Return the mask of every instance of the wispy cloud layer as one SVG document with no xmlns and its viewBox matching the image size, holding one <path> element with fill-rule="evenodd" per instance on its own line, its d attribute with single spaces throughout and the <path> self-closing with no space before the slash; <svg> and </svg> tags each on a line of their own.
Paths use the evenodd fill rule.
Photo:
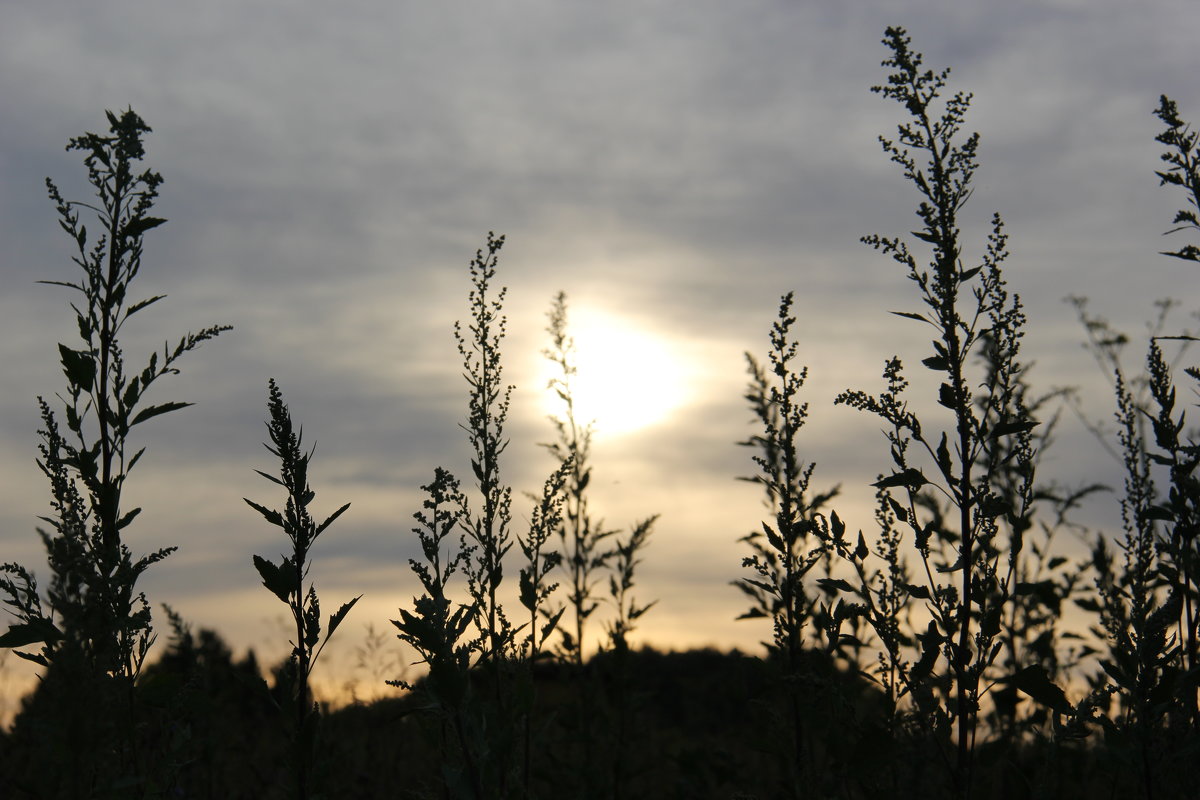
<svg viewBox="0 0 1200 800">
<path fill-rule="evenodd" d="M 143 292 L 171 295 L 129 338 L 128 353 L 214 321 L 237 329 L 188 358 L 170 394 L 199 404 L 146 433 L 147 463 L 130 484 L 146 510 L 134 546 L 182 545 L 146 582 L 149 595 L 250 645 L 274 599 L 255 588 L 249 555 L 273 547 L 273 535 L 239 500 L 270 492 L 250 469 L 262 466 L 266 377 L 275 376 L 318 448 L 314 479 L 322 500 L 355 504 L 316 558 L 317 581 L 405 598 L 408 517 L 435 464 L 464 468 L 463 389 L 450 329 L 466 312 L 466 263 L 489 229 L 508 234 L 500 279 L 510 287 L 508 373 L 517 386 L 509 478 L 531 490 L 551 464 L 535 443 L 549 437 L 534 379 L 549 299 L 561 287 L 576 302 L 620 311 L 685 353 L 695 392 L 663 425 L 599 445 L 596 468 L 606 516 L 617 524 L 662 511 L 661 530 L 647 558 L 647 594 L 663 597 L 649 632 L 663 642 L 754 645 L 763 632 L 726 623 L 742 608 L 731 587 L 740 557 L 735 541 L 761 514 L 754 493 L 732 479 L 746 470 L 742 350 L 761 350 L 780 293 L 796 288 L 814 411 L 810 443 L 822 470 L 860 503 L 884 453 L 873 424 L 828 403 L 840 388 L 875 386 L 884 357 L 921 354 L 925 336 L 886 312 L 912 303 L 903 273 L 856 242 L 866 232 L 902 233 L 914 225 L 913 198 L 875 139 L 893 133 L 900 110 L 867 91 L 882 79 L 880 37 L 886 24 L 907 25 L 931 66 L 953 66 L 952 85 L 976 92 L 973 125 L 983 132 L 981 187 L 968 208 L 967 231 L 983 230 L 993 209 L 1006 216 L 1015 253 L 1007 277 L 1030 307 L 1029 349 L 1046 384 L 1083 384 L 1097 414 L 1107 414 L 1106 386 L 1077 347 L 1082 334 L 1060 297 L 1080 292 L 1125 327 L 1136 330 L 1155 297 L 1174 291 L 1188 310 L 1200 304 L 1185 266 L 1154 256 L 1177 202 L 1157 188 L 1154 107 L 1160 92 L 1177 98 L 1185 115 L 1200 119 L 1195 5 L 1174 0 L 980 3 L 921 0 L 832 4 L 661 0 L 583 5 L 536 0 L 500 4 L 212 2 L 183 6 L 131 0 L 108 3 L 7 3 L 0 11 L 0 257 L 3 261 L 0 412 L 2 560 L 39 561 L 33 527 L 47 495 L 34 465 L 35 395 L 56 392 L 55 343 L 73 335 L 66 295 L 35 280 L 71 278 L 69 250 L 41 188 L 47 174 L 78 198 L 83 174 L 66 138 L 103 127 L 103 110 L 132 106 L 152 125 L 148 163 L 166 176 L 159 211 L 172 221 L 148 237 Z M 1078 430 L 1054 462 L 1065 474 L 1097 460 Z"/>
</svg>

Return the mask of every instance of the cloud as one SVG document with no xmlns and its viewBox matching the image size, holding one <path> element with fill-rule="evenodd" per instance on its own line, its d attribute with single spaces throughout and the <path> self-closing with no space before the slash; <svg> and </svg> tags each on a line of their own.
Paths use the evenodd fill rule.
<svg viewBox="0 0 1200 800">
<path fill-rule="evenodd" d="M 1009 281 L 1030 308 L 1029 353 L 1043 382 L 1083 385 L 1095 414 L 1110 414 L 1106 385 L 1076 346 L 1082 334 L 1059 298 L 1080 291 L 1124 327 L 1136 329 L 1154 296 L 1174 289 L 1189 309 L 1200 302 L 1182 268 L 1154 254 L 1178 201 L 1157 187 L 1154 106 L 1160 91 L 1176 96 L 1185 115 L 1200 115 L 1193 36 L 1198 11 L 1170 0 L 967 4 L 938 0 L 829 4 L 660 0 L 583 5 L 534 0 L 432 4 L 213 2 L 185 7 L 127 0 L 116 3 L 8 4 L 0 13 L 0 95 L 7 100 L 0 142 L 0 254 L 4 267 L 0 454 L 5 558 L 38 559 L 32 527 L 47 495 L 33 461 L 37 393 L 51 396 L 62 383 L 53 345 L 74 335 L 66 294 L 34 281 L 72 277 L 69 243 L 57 227 L 41 181 L 50 174 L 71 197 L 87 196 L 77 155 L 61 151 L 68 137 L 103 127 L 102 109 L 132 106 L 153 126 L 147 163 L 165 175 L 159 209 L 171 222 L 149 235 L 141 291 L 170 297 L 128 330 L 129 357 L 209 323 L 232 322 L 236 329 L 191 355 L 161 395 L 198 404 L 144 430 L 148 462 L 129 485 L 147 509 L 138 546 L 184 545 L 146 581 L 154 601 L 188 597 L 188 610 L 247 643 L 274 601 L 248 574 L 250 552 L 268 552 L 274 533 L 240 502 L 268 494 L 250 469 L 270 467 L 262 441 L 266 377 L 275 375 L 318 452 L 314 481 L 322 500 L 355 504 L 315 569 L 337 587 L 387 583 L 379 563 L 390 559 L 398 593 L 411 592 L 401 540 L 434 464 L 467 474 L 463 388 L 450 325 L 466 316 L 466 264 L 489 229 L 509 234 L 498 279 L 510 287 L 507 369 L 516 384 L 509 476 L 518 490 L 537 488 L 551 462 L 535 443 L 548 436 L 533 375 L 552 293 L 620 312 L 676 343 L 692 364 L 696 398 L 659 428 L 596 448 L 603 514 L 615 521 L 664 512 L 647 564 L 647 595 L 662 595 L 654 636 L 688 626 L 710 630 L 714 641 L 752 647 L 760 633 L 712 621 L 741 612 L 736 591 L 711 588 L 738 575 L 737 537 L 761 515 L 757 496 L 732 478 L 746 472 L 743 350 L 761 351 L 781 293 L 796 288 L 802 359 L 811 365 L 809 442 L 821 476 L 858 487 L 862 526 L 870 522 L 866 485 L 887 458 L 874 423 L 829 403 L 842 388 L 876 388 L 883 360 L 897 352 L 915 364 L 928 344 L 920 327 L 887 314 L 917 303 L 901 267 L 857 242 L 864 233 L 904 234 L 916 224 L 911 189 L 878 148 L 877 135 L 892 136 L 902 109 L 867 89 L 883 79 L 883 26 L 905 23 L 930 66 L 952 65 L 951 86 L 976 92 L 970 124 L 983 132 L 979 185 L 962 222 L 976 244 L 996 209 L 1013 234 Z M 1058 457 L 1066 475 L 1089 464 L 1086 433 L 1073 429 Z"/>
</svg>

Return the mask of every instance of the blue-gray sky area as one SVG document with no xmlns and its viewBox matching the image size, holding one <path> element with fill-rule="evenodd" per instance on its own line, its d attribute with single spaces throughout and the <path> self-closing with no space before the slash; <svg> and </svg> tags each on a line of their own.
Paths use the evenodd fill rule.
<svg viewBox="0 0 1200 800">
<path fill-rule="evenodd" d="M 537 490 L 553 462 L 536 444 L 549 438 L 541 363 L 546 309 L 563 289 L 574 312 L 671 380 L 656 387 L 635 376 L 608 378 L 609 390 L 666 410 L 640 429 L 616 432 L 599 409 L 593 508 L 615 527 L 661 513 L 639 580 L 641 597 L 659 600 L 639 634 L 660 646 L 754 646 L 769 634 L 761 622 L 739 622 L 740 537 L 764 514 L 756 488 L 734 479 L 751 471 L 748 452 L 734 444 L 754 432 L 743 399 L 745 350 L 762 352 L 781 294 L 794 289 L 811 420 L 801 439 L 819 485 L 843 484 L 842 517 L 871 530 L 870 483 L 890 463 L 878 421 L 831 402 L 843 388 L 878 389 L 884 360 L 896 354 L 912 364 L 929 355 L 926 331 L 888 311 L 917 309 L 915 288 L 898 265 L 858 242 L 867 233 L 902 234 L 916 227 L 916 193 L 880 150 L 877 135 L 893 135 L 904 109 L 868 90 L 885 79 L 883 29 L 903 24 L 931 67 L 952 66 L 951 87 L 975 92 L 967 126 L 982 133 L 977 188 L 963 214 L 968 260 L 978 258 L 993 210 L 1005 217 L 1013 254 L 1005 274 L 1030 314 L 1025 347 L 1037 387 L 1076 385 L 1091 415 L 1111 418 L 1111 387 L 1081 346 L 1083 331 L 1063 296 L 1088 295 L 1094 310 L 1136 335 L 1129 359 L 1136 366 L 1154 299 L 1178 298 L 1177 328 L 1200 303 L 1193 265 L 1156 254 L 1185 241 L 1162 239 L 1183 197 L 1158 187 L 1157 100 L 1165 92 L 1200 121 L 1200 6 L 1181 0 L 1090 0 L 781 2 L 708 0 L 449 2 L 15 2 L 0 7 L 0 325 L 5 379 L 0 387 L 0 558 L 46 570 L 35 528 L 50 496 L 36 465 L 37 395 L 53 396 L 64 385 L 55 345 L 76 335 L 68 291 L 36 282 L 73 279 L 71 240 L 59 229 L 42 181 L 51 175 L 69 198 L 87 199 L 80 154 L 63 151 L 68 137 L 105 128 L 104 110 L 132 107 L 151 125 L 146 163 L 165 177 L 157 212 L 170 222 L 148 234 L 139 294 L 169 297 L 131 322 L 124 347 L 130 361 L 186 331 L 221 322 L 236 329 L 188 356 L 155 397 L 197 404 L 135 431 L 148 450 L 127 488 L 144 513 L 127 531 L 134 551 L 179 545 L 141 584 L 153 604 L 169 603 L 195 624 L 218 628 L 238 647 L 282 654 L 281 604 L 260 585 L 250 555 L 280 553 L 285 540 L 241 501 L 281 502 L 254 470 L 273 468 L 263 447 L 267 377 L 276 377 L 316 453 L 312 475 L 319 510 L 353 507 L 320 541 L 312 574 L 327 604 L 365 592 L 343 635 L 345 664 L 368 621 L 381 630 L 416 590 L 405 560 L 417 552 L 410 519 L 437 464 L 467 476 L 466 393 L 451 327 L 467 315 L 468 262 L 490 229 L 507 235 L 497 280 L 508 287 L 505 374 L 516 387 L 504 473 L 519 493 Z M 1069 413 L 1044 468 L 1048 480 L 1117 482 L 1117 466 Z M 1115 495 L 1084 508 L 1080 520 L 1096 529 L 1119 526 Z"/>
</svg>

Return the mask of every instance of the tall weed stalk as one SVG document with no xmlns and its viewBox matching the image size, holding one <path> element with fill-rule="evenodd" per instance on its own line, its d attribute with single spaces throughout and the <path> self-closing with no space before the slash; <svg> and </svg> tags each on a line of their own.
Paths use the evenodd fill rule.
<svg viewBox="0 0 1200 800">
<path fill-rule="evenodd" d="M 812 775 L 805 775 L 813 761 L 802 705 L 816 684 L 810 660 L 804 657 L 807 627 L 813 627 L 814 644 L 824 626 L 812 624 L 821 615 L 820 596 L 808 575 L 829 552 L 815 534 L 818 510 L 836 496 L 837 490 L 811 494 L 809 487 L 815 464 L 803 462 L 796 439 L 807 418 L 808 406 L 799 396 L 807 375 L 807 368 L 795 365 L 798 347 L 790 332 L 797 319 L 792 314 L 793 292 L 781 297 L 777 318 L 771 329 L 768 362 L 764 368 L 750 353 L 746 354 L 751 380 L 745 396 L 762 430 L 741 444 L 756 449 L 752 458 L 759 472 L 746 480 L 762 485 L 772 518 L 741 539 L 752 551 L 741 564 L 750 574 L 733 582 L 752 602 L 750 609 L 739 618 L 766 618 L 772 621 L 773 639 L 767 648 L 779 665 L 788 708 L 783 730 L 773 732 L 772 738 L 790 743 L 778 749 L 784 774 L 790 775 L 787 790 L 790 796 L 802 796 Z"/>
<path fill-rule="evenodd" d="M 574 340 L 569 333 L 566 294 L 560 291 L 554 299 L 548 316 L 551 345 L 542 354 L 558 368 L 548 387 L 562 403 L 562 413 L 549 417 L 556 433 L 556 440 L 543 445 L 561 465 L 569 466 L 565 490 L 564 519 L 558 530 L 563 550 L 563 567 L 568 574 L 567 599 L 572 627 L 560 626 L 559 631 L 564 653 L 579 669 L 584 665 L 586 642 L 585 632 L 588 619 L 600 607 L 600 599 L 594 588 L 601 581 L 597 575 L 613 556 L 613 551 L 603 549 L 604 542 L 616 533 L 591 516 L 588 489 L 592 475 L 590 456 L 595 421 L 578 419 L 575 405 L 575 382 L 578 373 Z"/>
<path fill-rule="evenodd" d="M 318 736 L 320 710 L 310 691 L 310 676 L 324 647 L 361 595 L 344 604 L 329 619 L 322 639 L 320 602 L 314 584 L 305 585 L 311 564 L 310 552 L 318 537 L 350 507 L 348 502 L 319 524 L 308 509 L 316 495 L 309 485 L 308 476 L 313 450 L 305 451 L 302 446 L 302 432 L 294 427 L 290 412 L 275 381 L 269 380 L 269 452 L 279 459 L 279 477 L 255 470 L 263 477 L 284 489 L 288 495 L 283 511 L 271 509 L 245 498 L 245 502 L 271 524 L 283 530 L 291 544 L 291 551 L 278 562 L 254 555 L 252 561 L 266 588 L 288 606 L 295 637 L 282 677 L 286 679 L 292 708 L 282 709 L 289 718 L 292 741 L 293 774 L 297 799 L 304 800 L 311 795 L 314 770 L 320 752 Z"/>
<path fill-rule="evenodd" d="M 1200 446 L 1185 430 L 1186 420 L 1183 411 L 1175 416 L 1176 390 L 1172 383 L 1171 372 L 1158 342 L 1152 341 L 1148 361 L 1151 394 L 1156 406 L 1152 427 L 1159 452 L 1152 458 L 1168 470 L 1169 492 L 1164 502 L 1154 510 L 1168 528 L 1160 550 L 1166 563 L 1161 573 L 1181 607 L 1176 632 L 1177 640 L 1182 647 L 1182 669 L 1189 678 L 1179 686 L 1178 695 L 1188 712 L 1192 734 L 1200 733 L 1200 703 L 1196 687 L 1200 680 L 1200 513 Z M 1155 115 L 1166 127 L 1155 139 L 1170 148 L 1160 157 L 1169 167 L 1157 173 L 1162 185 L 1178 186 L 1184 190 L 1188 208 L 1179 210 L 1173 221 L 1176 226 L 1169 233 L 1185 230 L 1200 231 L 1200 137 L 1179 115 L 1176 103 L 1163 95 Z M 1177 251 L 1163 253 L 1188 261 L 1200 261 L 1200 249 L 1189 243 Z M 1193 366 L 1184 370 L 1190 378 L 1200 382 L 1200 369 Z M 1193 336 L 1183 336 L 1188 341 L 1196 341 Z"/>
<path fill-rule="evenodd" d="M 615 609 L 615 615 L 605 626 L 614 663 L 609 704 L 616 721 L 612 729 L 611 762 L 611 797 L 615 800 L 628 796 L 631 773 L 631 720 L 634 702 L 633 677 L 630 670 L 630 651 L 629 638 L 635 629 L 638 620 L 657 604 L 656 600 L 641 605 L 633 595 L 636 572 L 658 516 L 654 515 L 632 526 L 626 535 L 619 539 L 615 547 L 613 560 L 610 565 L 609 598 Z"/>
<path fill-rule="evenodd" d="M 1093 678 L 1094 695 L 1119 699 L 1116 711 L 1104 702 L 1100 716 L 1117 772 L 1128 773 L 1144 798 L 1185 796 L 1195 779 L 1194 746 L 1200 727 L 1197 698 L 1200 673 L 1198 654 L 1197 587 L 1200 583 L 1200 555 L 1197 544 L 1200 448 L 1186 429 L 1186 413 L 1176 410 L 1175 364 L 1167 358 L 1163 343 L 1174 339 L 1186 345 L 1196 340 L 1189 334 L 1170 336 L 1163 333 L 1171 301 L 1160 301 L 1158 319 L 1152 326 L 1144 374 L 1129 376 L 1122 366 L 1119 352 L 1130 339 L 1113 331 L 1104 320 L 1087 314 L 1084 300 L 1073 298 L 1094 354 L 1112 378 L 1116 398 L 1117 450 L 1124 468 L 1124 490 L 1120 499 L 1123 533 L 1113 554 L 1103 534 L 1097 537 L 1093 552 L 1097 597 L 1084 606 L 1097 612 L 1109 651 L 1101 662 L 1104 673 Z M 1168 148 L 1161 157 L 1167 168 L 1157 172 L 1161 185 L 1183 188 L 1189 208 L 1177 211 L 1170 233 L 1200 229 L 1196 215 L 1200 194 L 1200 152 L 1197 134 L 1183 121 L 1174 102 L 1163 95 L 1154 114 L 1166 127 L 1155 139 Z M 1187 261 L 1200 261 L 1200 250 L 1191 244 L 1161 254 Z M 1189 377 L 1200 380 L 1200 370 L 1187 368 Z"/>
<path fill-rule="evenodd" d="M 568 578 L 565 611 L 570 610 L 574 631 L 560 624 L 561 655 L 571 663 L 575 702 L 573 726 L 578 773 L 571 785 L 578 797 L 620 797 L 628 788 L 629 721 L 633 706 L 628 670 L 629 638 L 640 618 L 656 603 L 640 604 L 633 596 L 636 571 L 658 515 L 636 522 L 622 538 L 620 530 L 606 527 L 590 510 L 591 444 L 596 421 L 578 419 L 575 401 L 577 370 L 575 342 L 570 334 L 565 292 L 558 292 L 552 303 L 547 330 L 552 344 L 542 354 L 558 368 L 548 387 L 563 405 L 560 413 L 549 417 L 556 433 L 555 441 L 542 445 L 554 456 L 565 479 L 563 511 L 557 531 L 562 545 L 561 565 Z M 606 603 L 612 606 L 612 615 L 603 624 L 607 636 L 594 655 L 613 667 L 610 676 L 594 663 L 585 666 L 587 620 Z M 608 597 L 597 588 L 608 573 Z"/>
<path fill-rule="evenodd" d="M 1001 649 L 1000 624 L 1014 594 L 1013 575 L 1027 529 L 1033 482 L 1033 453 L 1027 433 L 1037 424 L 1021 402 L 1019 347 L 1025 320 L 1019 299 L 1007 293 L 1000 266 L 1008 256 L 1003 222 L 996 214 L 978 265 L 966 268 L 958 217 L 970 194 L 977 165 L 978 133 L 959 139 L 971 97 L 961 91 L 941 102 L 949 71 L 928 71 L 902 28 L 888 28 L 884 43 L 892 53 L 882 64 L 891 70 L 887 84 L 871 89 L 901 104 L 910 116 L 894 140 L 881 137 L 882 148 L 918 191 L 921 228 L 912 235 L 931 250 L 928 267 L 921 266 L 905 239 L 869 235 L 862 240 L 902 265 L 918 290 L 925 311 L 892 312 L 934 329 L 933 350 L 921 363 L 942 377 L 936 400 L 950 415 L 945 430 L 931 430 L 909 406 L 904 393 L 908 386 L 899 356 L 887 361 L 885 391 L 878 395 L 848 390 L 836 400 L 884 419 L 894 469 L 873 485 L 886 492 L 890 511 L 911 532 L 918 560 L 918 581 L 904 587 L 911 599 L 924 601 L 930 620 L 920 640 L 920 657 L 914 665 L 904 662 L 897 647 L 889 655 L 948 769 L 953 795 L 968 798 L 974 787 L 975 745 L 981 698 L 988 688 L 983 679 Z M 865 562 L 870 552 L 861 535 L 856 546 L 845 540 L 845 525 L 833 514 L 824 533 L 830 546 L 853 567 L 859 579 L 858 595 L 868 602 L 853 613 L 864 614 L 878 633 L 888 630 L 889 621 L 872 602 Z M 997 468 L 1001 461 L 1012 461 L 1021 479 L 1015 494 L 1000 491 Z M 971 374 L 971 356 L 985 347 L 994 348 L 993 366 L 978 377 Z M 1009 436 L 1017 442 L 1002 459 L 996 451 Z M 948 504 L 949 514 L 930 513 L 941 502 Z M 931 539 L 943 541 L 947 548 L 931 547 Z"/>
<path fill-rule="evenodd" d="M 471 465 L 480 498 L 478 511 L 473 509 L 467 494 L 460 494 L 462 520 L 474 549 L 472 559 L 463 566 L 478 613 L 474 621 L 479 630 L 482 661 L 496 664 L 513 654 L 516 633 L 499 600 L 504 558 L 512 547 L 512 489 L 500 480 L 500 457 L 509 444 L 504 432 L 513 386 L 504 384 L 500 345 L 506 333 L 507 320 L 502 311 L 507 289 L 492 286 L 504 237 L 489 233 L 485 250 L 478 251 L 470 266 L 472 286 L 468 297 L 472 316 L 465 332 L 458 321 L 453 328 L 469 389 L 467 432 L 472 451 Z"/>
<path fill-rule="evenodd" d="M 444 728 L 460 750 L 460 760 L 446 774 L 448 791 L 455 797 L 529 797 L 534 793 L 536 701 L 532 672 L 565 609 L 549 609 L 548 600 L 557 587 L 550 579 L 562 556 L 547 545 L 561 525 L 564 486 L 571 469 L 570 462 L 561 464 L 545 482 L 532 513 L 528 530 L 514 538 L 512 530 L 512 488 L 501 480 L 500 460 L 509 443 L 504 432 L 513 387 L 503 383 L 501 348 L 507 325 L 502 306 L 507 290 L 493 285 L 504 237 L 488 233 L 487 243 L 470 263 L 470 320 L 465 327 L 456 321 L 454 331 L 468 386 L 468 416 L 465 426 L 472 452 L 471 465 L 479 497 L 477 506 L 450 473 L 440 468 L 426 490 L 425 510 L 416 517 L 425 562 L 409 562 L 425 590 L 411 612 L 401 609 L 401 620 L 394 620 L 401 639 L 415 647 L 429 667 L 428 691 Z M 528 615 L 527 622 L 512 622 L 503 607 L 502 592 L 505 559 L 516 543 L 526 560 L 518 572 L 517 597 Z M 455 604 L 446 591 L 455 572 L 463 574 L 470 602 Z M 472 671 L 478 671 L 487 687 L 481 692 L 473 687 Z M 449 539 L 456 528 L 460 533 L 457 550 Z"/>
<path fill-rule="evenodd" d="M 392 621 L 398 630 L 399 639 L 412 646 L 429 670 L 421 688 L 440 721 L 441 769 L 449 797 L 484 798 L 478 738 L 482 722 L 474 716 L 477 708 L 473 700 L 470 670 L 478 644 L 468 636 L 479 607 L 473 604 L 454 603 L 449 592 L 452 576 L 463 569 L 473 553 L 462 532 L 456 548 L 451 538 L 461 520 L 460 484 L 449 472 L 439 467 L 430 483 L 421 488 L 427 494 L 422 510 L 413 515 L 418 524 L 413 530 L 420 544 L 424 561 L 410 559 L 409 563 L 423 590 L 423 594 L 413 600 L 412 610 L 399 609 L 400 619 Z M 410 690 L 416 687 L 404 680 L 391 680 L 388 684 Z M 459 755 L 457 759 L 450 758 L 453 751 Z"/>
<path fill-rule="evenodd" d="M 150 355 L 142 369 L 129 371 L 118 336 L 130 318 L 162 299 L 161 295 L 133 301 L 130 288 L 142 268 L 144 234 L 166 221 L 150 215 L 163 177 L 151 170 L 138 171 L 149 126 L 130 109 L 118 115 L 107 111 L 108 135 L 89 133 L 70 140 L 67 151 L 81 151 L 95 201 L 67 201 L 52 180 L 45 181 L 62 229 L 72 238 L 76 253 L 72 259 L 83 273 L 76 281 L 41 281 L 77 291 L 80 301 L 72 304 L 79 338 L 74 345 L 60 344 L 57 352 L 68 384 L 59 397 L 65 431 L 50 403 L 39 397 L 42 423 L 39 466 L 51 483 L 52 515 L 42 518 L 50 528 L 38 530 L 46 548 L 51 577 L 44 601 L 32 573 L 15 563 L 0 566 L 0 588 L 17 620 L 0 639 L 0 646 L 18 648 L 39 645 L 37 652 L 17 650 L 18 655 L 47 669 L 45 681 L 60 697 L 61 706 L 41 719 L 53 720 L 52 730 L 33 733 L 45 741 L 47 761 L 37 770 L 42 792 L 82 796 L 120 792 L 137 797 L 150 790 L 138 746 L 139 731 L 134 685 L 154 639 L 149 604 L 136 587 L 142 573 L 177 549 L 170 546 L 136 558 L 125 542 L 127 530 L 142 509 L 122 505 L 125 483 L 144 452 L 131 444 L 130 432 L 141 423 L 190 405 L 183 402 L 147 403 L 152 388 L 163 376 L 177 373 L 179 358 L 230 327 L 217 325 L 186 335 Z M 81 217 L 86 211 L 95 218 L 100 234 L 91 236 Z M 70 757 L 70 767 L 55 760 Z"/>
</svg>

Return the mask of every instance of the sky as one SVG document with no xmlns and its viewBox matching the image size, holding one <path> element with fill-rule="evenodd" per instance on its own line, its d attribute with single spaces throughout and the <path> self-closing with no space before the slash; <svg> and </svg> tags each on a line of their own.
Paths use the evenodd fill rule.
<svg viewBox="0 0 1200 800">
<path fill-rule="evenodd" d="M 283 502 L 254 470 L 275 468 L 263 447 L 267 379 L 274 376 L 316 453 L 311 475 L 318 513 L 353 504 L 317 545 L 312 575 L 327 607 L 363 592 L 329 657 L 331 674 L 349 675 L 368 628 L 383 632 L 417 589 L 405 561 L 417 552 L 410 521 L 436 465 L 469 476 L 465 386 L 451 330 L 467 316 L 468 262 L 492 230 L 507 236 L 496 281 L 508 287 L 505 378 L 515 386 L 504 473 L 519 498 L 538 489 L 554 462 L 537 444 L 549 440 L 545 316 L 555 292 L 564 291 L 581 350 L 580 373 L 596 375 L 593 509 L 615 528 L 661 514 L 638 576 L 638 598 L 659 600 L 634 638 L 664 647 L 754 647 L 770 634 L 760 622 L 739 621 L 740 538 L 764 516 L 742 441 L 754 432 L 744 400 L 746 350 L 763 354 L 781 293 L 794 290 L 810 420 L 800 440 L 819 486 L 842 485 L 839 514 L 870 531 L 870 483 L 889 463 L 879 423 L 831 401 L 844 388 L 879 389 L 883 361 L 896 354 L 912 364 L 929 354 L 925 331 L 888 311 L 915 310 L 919 302 L 901 267 L 858 242 L 865 233 L 902 234 L 916 227 L 914 190 L 880 151 L 878 135 L 893 135 L 903 109 L 868 90 L 884 80 L 882 34 L 889 24 L 906 26 L 930 67 L 952 66 L 951 87 L 975 93 L 967 127 L 983 134 L 976 190 L 962 216 L 968 256 L 978 257 L 992 212 L 1004 216 L 1013 253 L 1004 274 L 1029 311 L 1025 349 L 1036 387 L 1077 386 L 1089 415 L 1111 419 L 1110 385 L 1081 347 L 1083 332 L 1064 296 L 1088 295 L 1092 310 L 1137 335 L 1161 296 L 1180 300 L 1179 329 L 1200 300 L 1189 264 L 1156 254 L 1186 241 L 1161 238 L 1183 198 L 1158 187 L 1157 97 L 1168 93 L 1186 118 L 1200 119 L 1199 6 L 1183 0 L 1016 0 L 1004 3 L 943 0 L 862 0 L 852 3 L 699 0 L 328 3 L 212 0 L 205 3 L 8 1 L 0 9 L 0 359 L 0 558 L 46 572 L 36 528 L 50 496 L 36 465 L 37 398 L 63 389 L 56 344 L 75 335 L 69 292 L 36 281 L 74 279 L 71 242 L 59 228 L 43 182 L 50 175 L 70 199 L 88 199 L 84 170 L 68 138 L 107 127 L 103 111 L 134 108 L 151 127 L 146 164 L 165 177 L 155 212 L 170 222 L 148 234 L 139 294 L 169 297 L 131 322 L 123 347 L 131 364 L 187 331 L 219 323 L 235 328 L 182 360 L 182 374 L 160 384 L 154 399 L 196 403 L 135 431 L 148 452 L 127 485 L 127 501 L 145 509 L 127 535 L 134 552 L 179 546 L 139 584 L 156 608 L 167 602 L 195 626 L 217 628 L 236 648 L 277 659 L 286 651 L 282 604 L 261 586 L 250 556 L 281 554 L 287 541 L 241 501 Z M 1118 467 L 1070 414 L 1043 469 L 1055 481 L 1119 480 Z M 1080 521 L 1099 531 L 1119 526 L 1115 495 L 1085 508 Z"/>
</svg>

